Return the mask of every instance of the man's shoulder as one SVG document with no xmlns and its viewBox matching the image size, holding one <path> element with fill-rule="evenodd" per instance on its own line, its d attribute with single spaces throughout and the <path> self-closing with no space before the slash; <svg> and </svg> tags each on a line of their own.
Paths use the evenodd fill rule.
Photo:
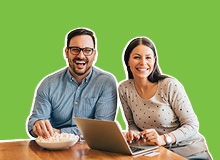
<svg viewBox="0 0 220 160">
<path fill-rule="evenodd" d="M 46 76 L 46 77 L 51 78 L 55 79 L 53 78 L 59 78 L 60 76 L 64 76 L 64 74 L 66 74 L 68 70 L 68 69 L 69 68 L 66 67 L 62 68 Z"/>
<path fill-rule="evenodd" d="M 115 79 L 116 80 L 115 76 L 111 73 L 103 70 L 95 66 L 93 66 L 93 76 L 97 78 L 105 79 L 112 78 L 110 79 Z"/>
<path fill-rule="evenodd" d="M 49 74 L 41 80 L 40 84 L 48 83 L 47 84 L 49 83 L 52 84 L 58 82 L 62 79 L 63 79 L 63 77 L 67 74 L 68 68 L 66 67 L 63 68 L 54 72 L 50 74 Z"/>
</svg>

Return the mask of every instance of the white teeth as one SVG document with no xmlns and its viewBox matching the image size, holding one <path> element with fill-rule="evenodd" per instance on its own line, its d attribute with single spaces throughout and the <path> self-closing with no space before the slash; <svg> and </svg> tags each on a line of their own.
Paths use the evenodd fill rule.
<svg viewBox="0 0 220 160">
<path fill-rule="evenodd" d="M 85 64 L 85 62 L 81 61 L 76 61 L 76 63 Z"/>
<path fill-rule="evenodd" d="M 149 69 L 144 69 L 136 68 L 141 71 L 145 71 Z"/>
</svg>

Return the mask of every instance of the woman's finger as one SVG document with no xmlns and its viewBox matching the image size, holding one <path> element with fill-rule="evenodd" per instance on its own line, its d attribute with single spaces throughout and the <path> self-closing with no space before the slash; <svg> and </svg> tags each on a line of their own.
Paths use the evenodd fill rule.
<svg viewBox="0 0 220 160">
<path fill-rule="evenodd" d="M 133 131 L 129 131 L 129 143 L 133 143 L 132 142 L 134 138 L 133 135 Z"/>
</svg>

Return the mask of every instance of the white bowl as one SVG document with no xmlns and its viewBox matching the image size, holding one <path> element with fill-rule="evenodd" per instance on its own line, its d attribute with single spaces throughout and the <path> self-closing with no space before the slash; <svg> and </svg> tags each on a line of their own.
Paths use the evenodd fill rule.
<svg viewBox="0 0 220 160">
<path fill-rule="evenodd" d="M 61 150 L 70 148 L 72 146 L 77 143 L 77 142 L 79 138 L 80 137 L 76 137 L 76 138 L 70 141 L 60 142 L 41 142 L 36 139 L 37 140 L 35 140 L 38 145 L 44 148 L 52 150 Z"/>
</svg>

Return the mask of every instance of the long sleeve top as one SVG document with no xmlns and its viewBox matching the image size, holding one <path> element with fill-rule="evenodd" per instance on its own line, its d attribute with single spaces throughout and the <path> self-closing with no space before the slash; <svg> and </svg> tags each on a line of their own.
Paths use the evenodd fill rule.
<svg viewBox="0 0 220 160">
<path fill-rule="evenodd" d="M 172 150 L 177 153 L 183 156 L 188 156 L 202 151 L 207 150 L 206 144 L 203 136 L 198 133 L 199 127 L 198 119 L 194 112 L 190 102 L 184 88 L 180 82 L 174 78 L 166 78 L 163 80 L 158 81 L 158 87 L 156 93 L 153 97 L 148 100 L 145 100 L 140 97 L 137 92 L 134 85 L 134 79 L 130 79 L 123 82 L 119 85 L 119 95 L 125 116 L 127 120 L 128 124 L 129 130 L 136 130 L 140 131 L 151 128 L 155 129 L 160 135 L 171 132 L 176 138 L 176 143 L 172 146 Z"/>
<path fill-rule="evenodd" d="M 105 120 L 109 120 L 113 121 L 115 118 L 117 106 L 117 92 L 116 81 L 114 77 L 109 73 L 103 71 L 93 66 L 91 71 L 87 77 L 83 79 L 82 83 L 79 86 L 77 82 L 72 76 L 69 71 L 68 67 L 65 68 L 43 79 L 36 91 L 33 105 L 31 113 L 27 120 L 28 130 L 31 136 L 36 137 L 35 133 L 33 131 L 33 126 L 36 121 L 42 119 L 48 119 L 50 122 L 53 128 L 61 129 L 61 132 L 72 133 L 79 135 L 80 134 L 79 130 L 74 122 L 72 118 L 75 117 L 96 119 Z"/>
</svg>

